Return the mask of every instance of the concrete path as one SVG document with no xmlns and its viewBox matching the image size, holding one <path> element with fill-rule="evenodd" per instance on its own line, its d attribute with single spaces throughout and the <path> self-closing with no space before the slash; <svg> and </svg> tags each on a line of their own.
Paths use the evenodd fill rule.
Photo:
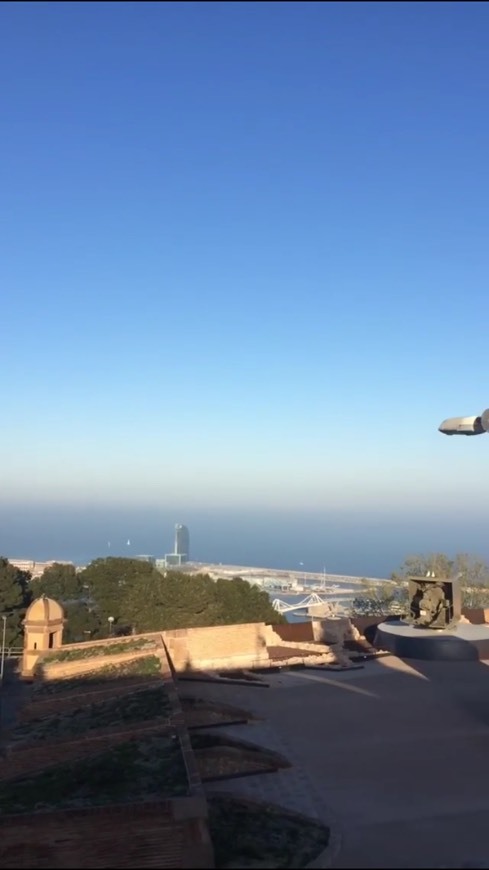
<svg viewBox="0 0 489 870">
<path fill-rule="evenodd" d="M 404 662 L 392 657 L 365 664 L 364 670 L 336 673 L 307 670 L 271 675 L 271 690 L 194 683 L 183 686 L 184 693 L 211 698 L 250 709 L 266 721 L 233 729 L 236 736 L 265 745 L 287 755 L 294 765 L 290 771 L 228 782 L 225 789 L 276 802 L 333 823 L 341 831 L 342 845 L 334 865 L 338 868 L 432 868 L 489 867 L 489 668 L 482 663 Z"/>
<path fill-rule="evenodd" d="M 3 681 L 0 685 L 0 749 L 3 751 L 6 735 L 15 722 L 19 711 L 29 699 L 31 691 L 31 686 L 21 680 L 13 667 L 7 667 Z"/>
</svg>

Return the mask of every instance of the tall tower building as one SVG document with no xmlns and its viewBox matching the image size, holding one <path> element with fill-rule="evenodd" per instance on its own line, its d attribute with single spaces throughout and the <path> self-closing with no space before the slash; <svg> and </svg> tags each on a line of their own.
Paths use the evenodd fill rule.
<svg viewBox="0 0 489 870">
<path fill-rule="evenodd" d="M 175 555 L 180 557 L 180 562 L 188 561 L 189 557 L 189 530 L 184 524 L 175 524 L 175 531 L 174 554 Z"/>
</svg>

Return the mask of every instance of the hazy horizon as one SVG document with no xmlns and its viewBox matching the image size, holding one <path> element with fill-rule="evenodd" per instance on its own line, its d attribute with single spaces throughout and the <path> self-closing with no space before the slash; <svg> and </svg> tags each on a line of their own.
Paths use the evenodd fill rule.
<svg viewBox="0 0 489 870">
<path fill-rule="evenodd" d="M 457 552 L 468 552 L 489 561 L 485 517 L 474 517 L 470 525 L 460 523 L 465 509 L 449 514 L 390 512 L 335 511 L 309 512 L 280 511 L 270 512 L 188 510 L 184 513 L 149 509 L 84 508 L 46 508 L 41 511 L 31 506 L 15 508 L 0 506 L 0 555 L 38 560 L 65 559 L 84 565 L 95 557 L 149 555 L 159 557 L 173 551 L 174 522 L 184 522 L 190 529 L 191 558 L 196 561 L 330 573 L 386 577 L 399 567 L 407 556 L 414 553 L 445 552 L 452 556 Z"/>
</svg>

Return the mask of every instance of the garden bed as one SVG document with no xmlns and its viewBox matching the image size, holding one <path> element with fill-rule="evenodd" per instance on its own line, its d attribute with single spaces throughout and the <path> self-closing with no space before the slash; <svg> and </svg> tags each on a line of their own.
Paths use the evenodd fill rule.
<svg viewBox="0 0 489 870">
<path fill-rule="evenodd" d="M 96 730 L 140 722 L 150 721 L 156 717 L 171 717 L 171 704 L 166 693 L 164 684 L 142 688 L 134 692 L 87 704 L 68 711 L 33 719 L 14 728 L 11 733 L 11 739 L 15 742 L 35 743 L 41 741 L 66 740 L 86 734 L 92 730 Z"/>
<path fill-rule="evenodd" d="M 49 664 L 84 660 L 95 657 L 109 655 L 114 655 L 145 650 L 153 650 L 157 647 L 154 639 L 144 638 L 139 639 L 90 646 L 84 646 L 73 649 L 60 650 L 46 657 L 41 664 Z"/>
<path fill-rule="evenodd" d="M 205 733 L 193 733 L 191 737 L 191 743 L 202 780 L 207 782 L 234 777 L 273 772 L 290 766 L 286 758 L 275 753 L 258 746 L 223 736 Z"/>
<path fill-rule="evenodd" d="M 101 667 L 73 677 L 51 679 L 53 680 L 39 680 L 34 682 L 34 697 L 41 698 L 62 693 L 75 692 L 88 692 L 108 685 L 109 681 L 124 679 L 131 680 L 137 678 L 161 677 L 161 660 L 156 656 L 147 656 L 130 661 Z"/>
<path fill-rule="evenodd" d="M 124 803 L 143 800 L 156 800 L 186 795 L 188 791 L 188 782 L 185 764 L 177 735 L 152 735 L 139 739 L 133 738 L 104 752 L 82 760 L 49 768 L 35 776 L 0 783 L 0 814 L 26 813 L 40 811 Z"/>
<path fill-rule="evenodd" d="M 242 799 L 214 795 L 209 798 L 209 827 L 215 853 L 215 863 L 217 870 L 234 867 L 250 870 L 254 868 L 304 868 L 328 846 L 330 833 L 328 828 L 311 819 L 290 813 L 274 805 L 253 803 Z"/>
</svg>

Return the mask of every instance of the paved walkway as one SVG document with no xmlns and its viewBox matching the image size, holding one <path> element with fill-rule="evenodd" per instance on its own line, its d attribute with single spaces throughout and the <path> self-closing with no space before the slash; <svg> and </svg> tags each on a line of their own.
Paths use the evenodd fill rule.
<svg viewBox="0 0 489 870">
<path fill-rule="evenodd" d="M 285 754 L 294 766 L 275 774 L 234 780 L 214 787 L 281 804 L 311 816 L 329 821 L 341 832 L 342 845 L 334 865 L 338 868 L 447 868 L 489 867 L 489 668 L 480 663 L 412 662 L 411 666 L 393 657 L 365 664 L 365 669 L 340 673 L 306 670 L 270 675 L 271 689 L 191 683 L 182 686 L 182 692 L 244 707 L 264 718 L 261 722 L 226 729 L 232 734 Z"/>
<path fill-rule="evenodd" d="M 3 682 L 0 685 L 0 752 L 3 751 L 7 732 L 16 721 L 18 712 L 24 705 L 30 696 L 31 689 L 30 685 L 22 682 L 17 674 L 12 672 L 12 667 L 6 670 Z"/>
</svg>

